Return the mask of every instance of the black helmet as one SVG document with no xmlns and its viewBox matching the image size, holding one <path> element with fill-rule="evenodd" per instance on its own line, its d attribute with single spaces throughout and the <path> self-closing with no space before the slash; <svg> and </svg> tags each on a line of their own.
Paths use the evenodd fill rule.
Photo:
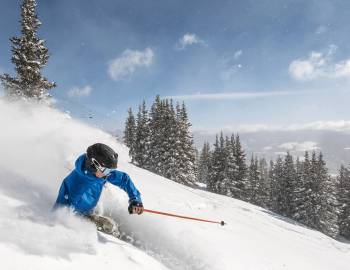
<svg viewBox="0 0 350 270">
<path fill-rule="evenodd" d="M 101 143 L 97 143 L 92 145 L 87 148 L 87 157 L 89 160 L 91 165 L 91 159 L 93 158 L 98 161 L 99 164 L 104 167 L 112 169 L 117 168 L 118 159 L 118 155 L 113 149 L 106 145 Z"/>
</svg>

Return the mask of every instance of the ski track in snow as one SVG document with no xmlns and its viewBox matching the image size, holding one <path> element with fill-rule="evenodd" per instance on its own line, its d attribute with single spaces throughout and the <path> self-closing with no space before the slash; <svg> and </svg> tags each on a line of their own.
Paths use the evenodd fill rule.
<svg viewBox="0 0 350 270">
<path fill-rule="evenodd" d="M 267 270 L 310 270 L 349 269 L 350 261 L 350 243 L 336 241 L 320 233 L 309 229 L 289 219 L 277 215 L 261 208 L 230 198 L 183 186 L 132 165 L 129 161 L 127 148 L 116 142 L 115 138 L 97 129 L 83 124 L 54 109 L 39 105 L 16 103 L 10 105 L 0 99 L 0 123 L 3 127 L 0 138 L 0 251 L 5 269 L 74 269 L 83 267 L 87 269 L 106 268 L 135 269 L 212 270 L 254 270 L 258 269 Z M 129 174 L 142 194 L 143 201 L 146 208 L 219 221 L 223 220 L 228 224 L 223 227 L 218 225 L 178 219 L 145 213 L 139 216 L 127 214 L 128 198 L 124 192 L 111 185 L 106 185 L 97 208 L 100 213 L 110 216 L 118 222 L 122 231 L 133 239 L 130 244 L 97 232 L 93 224 L 65 209 L 53 212 L 51 208 L 55 200 L 62 180 L 74 166 L 74 161 L 87 147 L 96 142 L 107 143 L 118 151 L 120 159 L 119 168 Z"/>
</svg>

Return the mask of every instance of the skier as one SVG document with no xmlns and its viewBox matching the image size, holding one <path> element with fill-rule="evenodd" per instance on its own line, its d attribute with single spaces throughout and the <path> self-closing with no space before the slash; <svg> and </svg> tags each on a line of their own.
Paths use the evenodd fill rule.
<svg viewBox="0 0 350 270">
<path fill-rule="evenodd" d="M 144 209 L 142 204 L 141 195 L 134 185 L 128 174 L 117 170 L 118 155 L 113 149 L 106 145 L 101 143 L 97 143 L 88 147 L 86 153 L 82 154 L 75 162 L 75 168 L 62 182 L 54 208 L 55 209 L 61 206 L 71 207 L 75 212 L 86 217 L 95 223 L 98 230 L 119 237 L 120 235 L 117 225 L 111 218 L 101 216 L 95 213 L 94 209 L 98 202 L 104 185 L 109 182 L 123 189 L 129 195 L 129 205 L 128 210 L 130 214 L 142 214 Z"/>
</svg>

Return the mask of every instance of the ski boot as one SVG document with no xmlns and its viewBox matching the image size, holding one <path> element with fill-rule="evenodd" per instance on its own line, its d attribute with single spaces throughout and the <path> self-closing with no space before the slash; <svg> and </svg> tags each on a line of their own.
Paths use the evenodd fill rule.
<svg viewBox="0 0 350 270">
<path fill-rule="evenodd" d="M 90 215 L 89 218 L 91 220 L 95 223 L 98 231 L 111 235 L 117 238 L 120 238 L 120 234 L 118 226 L 114 220 L 108 217 L 101 216 L 97 215 Z"/>
</svg>

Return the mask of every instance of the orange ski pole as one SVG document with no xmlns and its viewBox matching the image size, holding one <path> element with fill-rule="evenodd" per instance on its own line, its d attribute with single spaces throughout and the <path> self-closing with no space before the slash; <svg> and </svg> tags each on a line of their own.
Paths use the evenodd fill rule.
<svg viewBox="0 0 350 270">
<path fill-rule="evenodd" d="M 210 220 L 202 219 L 191 217 L 179 215 L 174 214 L 170 213 L 162 212 L 153 210 L 145 209 L 144 208 L 144 212 L 146 212 L 156 214 L 168 216 L 180 218 L 185 219 L 194 220 L 203 222 L 214 223 L 219 224 L 223 226 L 226 224 L 224 221 L 214 221 Z"/>
</svg>

